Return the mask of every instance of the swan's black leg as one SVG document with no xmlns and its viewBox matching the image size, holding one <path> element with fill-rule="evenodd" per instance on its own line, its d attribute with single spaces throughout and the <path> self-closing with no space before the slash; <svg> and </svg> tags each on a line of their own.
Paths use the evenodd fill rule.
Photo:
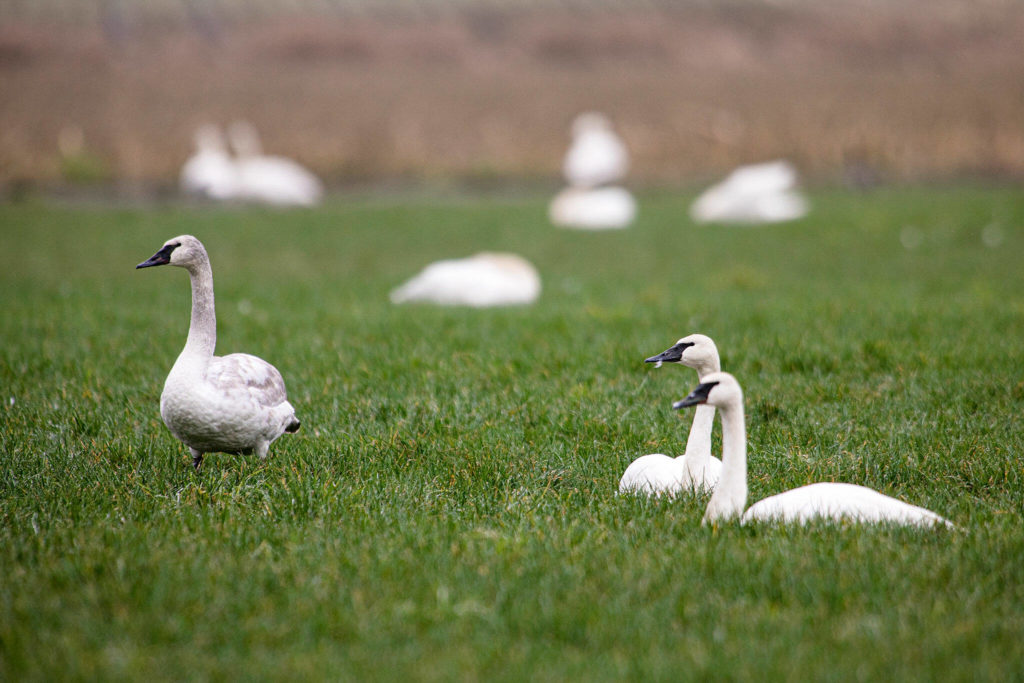
<svg viewBox="0 0 1024 683">
<path fill-rule="evenodd" d="M 192 464 L 195 471 L 198 472 L 201 467 L 203 459 L 203 453 L 196 450 L 197 449 L 189 448 L 192 455 Z"/>
</svg>

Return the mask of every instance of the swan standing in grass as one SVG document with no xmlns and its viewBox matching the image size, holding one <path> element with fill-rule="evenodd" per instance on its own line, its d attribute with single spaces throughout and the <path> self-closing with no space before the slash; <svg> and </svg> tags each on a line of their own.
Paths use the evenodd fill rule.
<svg viewBox="0 0 1024 683">
<path fill-rule="evenodd" d="M 589 230 L 600 230 L 627 228 L 634 220 L 636 213 L 636 202 L 631 193 L 620 187 L 583 188 L 568 187 L 555 196 L 550 206 L 549 217 L 552 223 L 562 227 Z"/>
<path fill-rule="evenodd" d="M 955 528 L 949 521 L 929 510 L 908 504 L 865 487 L 843 483 L 816 483 L 790 490 L 759 501 L 744 512 L 747 496 L 746 439 L 742 389 L 734 377 L 725 371 L 705 376 L 697 388 L 685 398 L 672 405 L 674 409 L 697 405 L 710 405 L 720 408 L 723 428 L 723 466 L 719 483 L 710 500 L 703 519 L 704 524 L 740 518 L 742 523 L 774 520 L 789 523 L 806 523 L 817 520 L 848 521 L 860 523 L 890 523 L 912 526 L 929 526 L 940 524 Z"/>
<path fill-rule="evenodd" d="M 236 156 L 236 165 L 241 196 L 246 199 L 276 206 L 314 206 L 322 200 L 323 191 L 322 184 L 316 176 L 294 161 L 278 156 L 263 155 L 258 133 L 252 125 L 243 121 L 236 121 L 229 126 L 228 135 Z"/>
<path fill-rule="evenodd" d="M 182 168 L 180 176 L 180 184 L 183 192 L 190 195 L 221 201 L 238 198 L 240 193 L 240 184 L 238 172 L 234 161 L 229 154 L 224 138 L 219 128 L 212 124 L 204 124 L 195 133 L 196 153 L 188 159 Z"/>
<path fill-rule="evenodd" d="M 617 181 L 624 177 L 629 167 L 628 152 L 623 142 L 614 131 L 610 121 L 605 115 L 595 112 L 586 112 L 578 116 L 572 124 L 571 131 L 573 140 L 563 162 L 563 173 L 568 183 L 574 187 L 594 187 Z"/>
<path fill-rule="evenodd" d="M 484 307 L 532 303 L 539 295 L 541 288 L 540 278 L 535 268 L 526 260 L 515 254 L 483 252 L 463 259 L 442 260 L 428 265 L 416 276 L 392 292 L 390 297 L 393 303 L 403 303 L 413 301 L 424 301 L 447 305 L 462 305 L 476 307 Z"/>
<path fill-rule="evenodd" d="M 189 271 L 192 293 L 191 320 L 186 344 L 166 379 L 160 402 L 161 415 L 170 432 L 190 449 L 195 470 L 200 469 L 204 453 L 255 454 L 265 460 L 270 444 L 285 432 L 293 433 L 299 429 L 300 423 L 291 404 L 287 400 L 283 378 L 275 367 L 255 356 L 238 353 L 221 357 L 215 356 L 216 326 L 212 272 L 207 252 L 199 240 L 188 234 L 167 241 L 159 251 L 135 268 L 171 265 L 182 267 Z"/>
<path fill-rule="evenodd" d="M 792 220 L 805 216 L 808 209 L 806 201 L 796 188 L 797 176 L 795 168 L 788 162 L 782 160 L 741 167 L 735 170 L 724 180 L 708 189 L 697 198 L 690 209 L 691 216 L 695 222 L 713 222 L 759 224 Z"/>
<path fill-rule="evenodd" d="M 720 478 L 722 462 L 711 455 L 711 445 L 715 408 L 709 405 L 703 405 L 696 408 L 684 455 L 675 458 L 662 454 L 652 454 L 639 457 L 629 465 L 620 479 L 619 493 L 635 492 L 651 495 L 673 495 L 685 491 L 694 492 L 714 490 Z M 696 370 L 699 379 L 721 370 L 718 350 L 712 339 L 704 335 L 694 334 L 680 339 L 674 346 L 659 354 L 644 360 L 648 363 L 680 363 Z"/>
</svg>

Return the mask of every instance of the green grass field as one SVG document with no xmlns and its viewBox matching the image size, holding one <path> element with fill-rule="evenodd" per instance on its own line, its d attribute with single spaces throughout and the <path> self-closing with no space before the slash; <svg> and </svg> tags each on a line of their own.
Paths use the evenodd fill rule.
<svg viewBox="0 0 1024 683">
<path fill-rule="evenodd" d="M 595 680 L 616 679 L 1019 680 L 1024 678 L 1024 425 L 1024 196 L 1018 190 L 959 188 L 815 194 L 812 216 L 791 224 L 750 229 L 693 226 L 687 217 L 688 196 L 644 195 L 637 225 L 617 234 L 580 234 L 550 228 L 543 199 L 406 200 L 338 199 L 321 210 L 286 213 L 244 209 L 0 206 L 0 340 L 0 679 L 236 679 Z M 621 471 L 638 454 L 682 452 L 691 415 L 669 409 L 696 384 L 694 372 L 674 365 L 657 370 L 641 361 L 694 331 L 716 338 L 724 364 L 744 384 L 750 444 L 750 501 L 813 481 L 848 480 L 946 514 L 963 532 L 844 526 L 702 528 L 703 498 L 656 501 L 614 495 Z M 274 443 L 269 460 L 210 454 L 200 475 L 158 417 L 161 384 L 185 340 L 189 310 L 188 277 L 181 269 L 133 270 L 171 236 L 188 232 L 205 241 L 215 270 L 220 352 L 255 352 L 281 369 L 304 427 Z M 533 307 L 482 311 L 390 305 L 387 292 L 431 260 L 483 250 L 515 250 L 533 261 L 543 276 L 544 293 Z"/>
</svg>

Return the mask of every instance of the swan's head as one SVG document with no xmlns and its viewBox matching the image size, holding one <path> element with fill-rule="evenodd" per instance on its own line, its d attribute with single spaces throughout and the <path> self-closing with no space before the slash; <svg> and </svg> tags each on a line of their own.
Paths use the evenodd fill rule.
<svg viewBox="0 0 1024 683">
<path fill-rule="evenodd" d="M 682 408 L 705 404 L 720 408 L 737 403 L 742 403 L 743 395 L 739 383 L 731 374 L 724 372 L 716 372 L 704 377 L 699 385 L 685 398 L 673 404 L 673 409 L 678 410 Z"/>
<path fill-rule="evenodd" d="M 164 265 L 172 265 L 186 268 L 204 262 L 209 261 L 205 249 L 198 239 L 190 235 L 181 235 L 167 241 L 152 257 L 137 265 L 135 269 Z"/>
<path fill-rule="evenodd" d="M 720 361 L 717 347 L 711 338 L 701 334 L 692 334 L 681 339 L 673 346 L 659 354 L 645 359 L 645 363 L 662 363 L 669 362 L 682 364 L 697 370 L 699 375 L 720 371 Z"/>
<path fill-rule="evenodd" d="M 255 127 L 247 121 L 235 121 L 230 124 L 228 128 L 228 137 L 231 145 L 236 155 L 240 157 L 249 157 L 260 156 L 262 153 L 262 147 L 259 135 Z"/>
<path fill-rule="evenodd" d="M 603 130 L 610 130 L 612 126 L 610 119 L 606 116 L 598 112 L 584 112 L 576 117 L 572 123 L 571 130 L 573 137 L 577 137 L 582 134 L 592 131 Z"/>
</svg>

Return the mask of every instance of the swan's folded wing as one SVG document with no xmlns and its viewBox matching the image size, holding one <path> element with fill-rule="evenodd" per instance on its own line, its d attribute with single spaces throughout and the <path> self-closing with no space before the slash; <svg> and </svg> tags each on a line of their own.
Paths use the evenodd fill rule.
<svg viewBox="0 0 1024 683">
<path fill-rule="evenodd" d="M 285 384 L 280 372 L 272 365 L 257 357 L 247 354 L 237 353 L 221 357 L 217 357 L 212 360 L 207 371 L 207 378 L 209 382 L 229 395 L 245 394 L 260 405 L 271 407 L 279 405 L 287 400 Z"/>
</svg>

